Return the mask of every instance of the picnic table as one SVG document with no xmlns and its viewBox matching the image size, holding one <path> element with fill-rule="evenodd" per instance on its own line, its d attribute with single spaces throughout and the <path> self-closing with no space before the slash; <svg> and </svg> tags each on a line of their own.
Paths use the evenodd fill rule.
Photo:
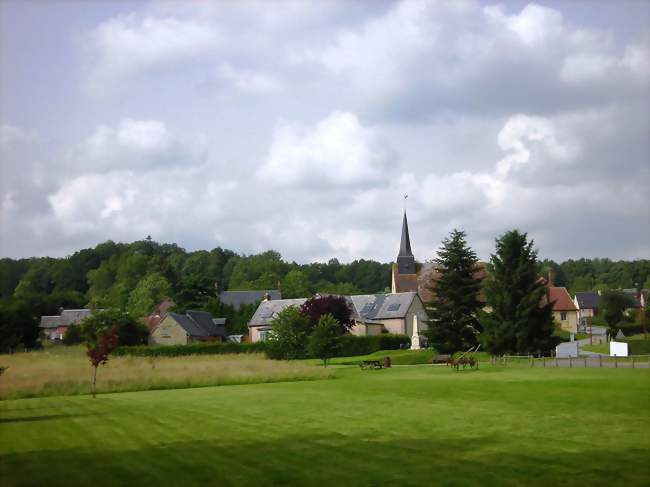
<svg viewBox="0 0 650 487">
<path fill-rule="evenodd" d="M 359 363 L 361 369 L 381 369 L 383 366 L 382 362 L 378 360 L 365 360 Z"/>
</svg>

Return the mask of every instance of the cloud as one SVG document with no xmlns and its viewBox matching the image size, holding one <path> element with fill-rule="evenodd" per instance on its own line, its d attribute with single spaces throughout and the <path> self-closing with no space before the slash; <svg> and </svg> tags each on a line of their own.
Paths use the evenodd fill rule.
<svg viewBox="0 0 650 487">
<path fill-rule="evenodd" d="M 281 83 L 273 76 L 266 73 L 246 70 L 238 69 L 227 63 L 223 63 L 217 70 L 216 79 L 240 92 L 252 94 L 269 94 L 276 93 L 282 89 Z"/>
<path fill-rule="evenodd" d="M 82 171 L 95 172 L 103 172 L 127 168 L 136 169 L 154 169 L 166 166 L 190 166 L 204 163 L 206 155 L 206 138 L 199 134 L 184 136 L 173 134 L 169 131 L 165 123 L 155 120 L 142 120 L 124 119 L 115 128 L 105 125 L 98 126 L 91 135 L 69 154 L 69 160 Z"/>
<path fill-rule="evenodd" d="M 381 142 L 377 135 L 372 129 L 363 127 L 354 113 L 344 112 L 334 112 L 317 123 L 313 128 L 283 122 L 275 131 L 267 159 L 259 174 L 259 178 L 283 185 L 303 184 L 318 185 L 325 183 L 343 185 L 359 185 L 363 186 L 380 183 L 386 176 L 385 172 L 389 165 L 393 156 L 389 148 Z"/>
</svg>

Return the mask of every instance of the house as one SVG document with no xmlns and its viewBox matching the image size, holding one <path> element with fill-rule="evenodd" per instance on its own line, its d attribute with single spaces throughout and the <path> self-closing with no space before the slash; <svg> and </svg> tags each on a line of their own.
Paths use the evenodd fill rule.
<svg viewBox="0 0 650 487">
<path fill-rule="evenodd" d="M 594 317 L 598 313 L 600 306 L 600 294 L 597 292 L 577 292 L 574 297 L 573 301 L 578 310 L 578 317 L 579 323 L 586 322 L 586 319 Z"/>
<path fill-rule="evenodd" d="M 357 335 L 373 335 L 387 332 L 411 335 L 413 328 L 413 317 L 418 316 L 419 330 L 426 329 L 426 323 L 427 317 L 421 300 L 416 292 L 402 293 L 375 294 L 367 295 L 343 296 L 349 303 L 354 323 L 350 333 Z M 278 313 L 290 306 L 300 307 L 308 299 L 304 298 L 297 299 L 263 300 L 248 324 L 252 342 L 265 341 L 272 328 L 272 321 Z"/>
<path fill-rule="evenodd" d="M 633 311 L 639 309 L 643 307 L 644 296 L 635 289 L 622 289 L 623 294 L 630 298 L 631 306 L 624 311 L 629 314 Z"/>
<path fill-rule="evenodd" d="M 164 318 L 169 310 L 175 306 L 174 301 L 169 298 L 165 298 L 165 299 L 158 303 L 147 317 L 146 316 L 143 320 L 145 324 L 151 330 L 160 324 L 160 323 Z"/>
<path fill-rule="evenodd" d="M 544 303 L 551 302 L 552 304 L 553 317 L 556 324 L 563 330 L 573 334 L 577 333 L 578 325 L 578 308 L 565 287 L 559 287 L 553 286 L 553 280 L 552 271 L 549 271 L 549 275 L 547 283 L 547 291 Z"/>
<path fill-rule="evenodd" d="M 413 318 L 417 315 L 418 323 L 418 331 L 426 330 L 428 318 L 423 303 L 416 292 L 398 293 L 348 296 L 353 305 L 353 316 L 355 323 L 351 331 L 354 335 L 371 335 L 383 333 L 405 334 L 411 337 L 413 332 Z"/>
<path fill-rule="evenodd" d="M 72 324 L 79 324 L 84 319 L 92 314 L 93 311 L 89 309 L 62 309 L 60 315 L 41 316 L 41 320 L 39 326 L 50 340 L 62 340 L 68 327 Z"/>
<path fill-rule="evenodd" d="M 213 318 L 210 313 L 199 311 L 189 310 L 184 314 L 169 312 L 166 315 L 155 328 L 151 330 L 149 338 L 149 344 L 154 345 L 168 345 L 187 344 L 192 342 L 207 341 L 223 341 L 226 335 L 225 324 L 225 318 Z"/>
<path fill-rule="evenodd" d="M 252 291 L 224 291 L 218 294 L 219 300 L 224 304 L 232 307 L 237 310 L 244 305 L 251 305 L 256 304 L 265 299 L 278 300 L 283 299 L 279 290 L 254 290 Z"/>
</svg>

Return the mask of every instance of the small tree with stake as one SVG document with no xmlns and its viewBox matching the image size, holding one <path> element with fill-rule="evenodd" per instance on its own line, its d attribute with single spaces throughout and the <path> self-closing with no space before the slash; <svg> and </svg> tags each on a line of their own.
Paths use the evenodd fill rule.
<svg viewBox="0 0 650 487">
<path fill-rule="evenodd" d="M 92 397 L 96 398 L 96 386 L 97 372 L 99 365 L 107 363 L 110 353 L 118 346 L 118 326 L 114 325 L 109 327 L 106 326 L 100 321 L 88 318 L 82 326 L 82 332 L 86 340 L 86 345 L 87 349 L 86 354 L 88 356 L 93 368 L 93 376 L 91 385 Z"/>
<path fill-rule="evenodd" d="M 309 337 L 308 344 L 308 350 L 309 354 L 322 360 L 325 368 L 329 359 L 335 356 L 340 347 L 341 334 L 340 333 L 340 324 L 330 313 L 322 316 Z"/>
</svg>

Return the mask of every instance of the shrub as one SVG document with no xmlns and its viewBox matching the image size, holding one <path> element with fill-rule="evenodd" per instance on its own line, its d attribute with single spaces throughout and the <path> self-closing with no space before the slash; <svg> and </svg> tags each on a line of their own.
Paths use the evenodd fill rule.
<svg viewBox="0 0 650 487">
<path fill-rule="evenodd" d="M 277 314 L 272 323 L 273 331 L 267 341 L 266 351 L 269 358 L 276 359 L 298 359 L 307 357 L 307 346 L 310 328 L 310 323 L 308 318 L 296 306 L 289 306 Z"/>
<path fill-rule="evenodd" d="M 238 343 L 226 342 L 224 343 L 194 343 L 183 345 L 129 346 L 119 346 L 113 353 L 114 356 L 131 356 L 154 357 L 171 357 L 196 355 L 254 353 L 259 353 L 265 350 L 265 342 L 251 343 Z"/>
<path fill-rule="evenodd" d="M 626 340 L 629 346 L 629 353 L 633 355 L 646 355 L 650 354 L 650 341 L 640 340 Z"/>
<path fill-rule="evenodd" d="M 335 356 L 339 349 L 341 336 L 340 333 L 340 324 L 330 313 L 322 316 L 309 337 L 307 349 L 310 355 L 321 359 L 326 368 L 329 359 Z"/>
<path fill-rule="evenodd" d="M 70 324 L 67 328 L 62 340 L 65 345 L 73 345 L 78 344 L 82 342 L 81 326 L 77 324 Z"/>
<path fill-rule="evenodd" d="M 410 345 L 410 339 L 407 335 L 391 334 L 385 334 L 365 336 L 359 336 L 347 334 L 341 337 L 341 345 L 338 356 L 347 356 L 366 355 L 381 350 L 391 350 L 403 348 Z"/>
</svg>

